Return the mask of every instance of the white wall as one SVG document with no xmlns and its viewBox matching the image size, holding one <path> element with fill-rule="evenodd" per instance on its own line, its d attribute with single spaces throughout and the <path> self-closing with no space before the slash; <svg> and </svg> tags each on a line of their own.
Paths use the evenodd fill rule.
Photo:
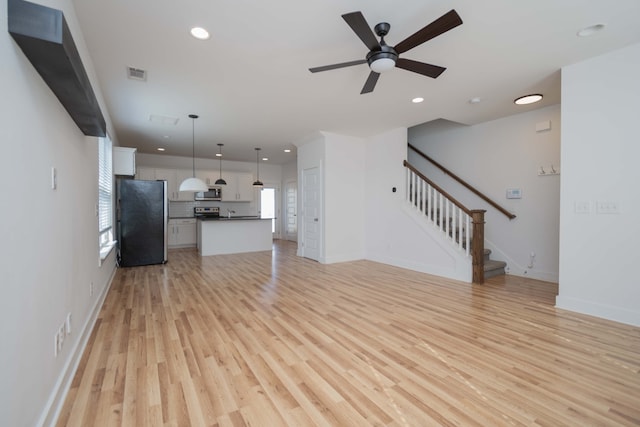
<svg viewBox="0 0 640 427">
<path fill-rule="evenodd" d="M 90 332 L 91 323 L 115 269 L 114 253 L 99 267 L 97 220 L 95 214 L 97 199 L 97 138 L 85 137 L 7 32 L 7 0 L 0 0 L 0 56 L 2 63 L 0 86 L 0 137 L 4 150 L 0 160 L 0 179 L 2 190 L 0 265 L 3 295 L 0 301 L 0 335 L 3 341 L 0 356 L 0 426 L 30 426 L 50 423 L 82 351 L 84 332 Z M 48 1 L 50 6 L 63 10 L 106 120 L 110 123 L 84 42 L 70 0 Z M 66 337 L 62 352 L 54 359 L 54 334 L 68 313 L 72 313 L 72 333 Z M 50 185 L 51 167 L 57 168 L 58 188 L 52 191 Z M 90 282 L 95 284 L 95 293 L 89 296 Z"/>
<path fill-rule="evenodd" d="M 518 215 L 512 221 L 409 149 L 408 156 L 409 161 L 448 192 L 471 209 L 486 209 L 485 247 L 493 251 L 491 258 L 508 262 L 509 273 L 550 281 L 557 282 L 559 266 L 559 228 L 560 176 L 537 176 L 541 166 L 548 172 L 552 164 L 556 170 L 560 170 L 560 105 L 555 105 L 472 126 L 466 126 L 444 121 L 438 121 L 417 126 L 409 129 L 409 142 L 475 187 L 509 211 Z M 507 188 L 519 188 L 522 192 L 522 199 L 506 199 Z M 551 130 L 536 132 L 536 123 L 550 122 Z M 533 251 L 535 255 L 532 268 L 530 255 Z"/>
<path fill-rule="evenodd" d="M 299 186 L 298 209 L 299 214 L 298 255 L 303 255 L 304 231 L 304 210 L 301 203 L 304 198 L 303 179 L 303 170 L 319 167 L 321 188 L 320 213 L 319 224 L 321 237 L 319 263 L 332 263 L 363 259 L 365 254 L 364 237 L 364 164 L 365 148 L 362 139 L 324 132 L 319 132 L 295 143 L 298 148 L 298 180 Z"/>
<path fill-rule="evenodd" d="M 563 68 L 562 73 L 562 161 L 563 165 L 560 224 L 560 288 L 556 302 L 558 307 L 640 326 L 640 281 L 636 267 L 639 260 L 638 239 L 640 232 L 638 213 L 640 209 L 640 192 L 636 186 L 640 181 L 638 123 L 639 111 L 637 103 L 640 96 L 640 43 L 614 52 Z M 618 203 L 620 214 L 602 214 L 598 212 L 597 202 Z M 588 203 L 589 213 L 576 213 L 576 204 Z"/>
<path fill-rule="evenodd" d="M 365 204 L 366 218 L 366 258 L 375 261 L 423 272 L 469 282 L 471 281 L 471 260 L 455 249 L 447 242 L 443 242 L 436 229 L 414 213 L 405 201 L 406 190 L 404 161 L 407 154 L 407 128 L 399 128 L 366 140 L 366 200 Z"/>
<path fill-rule="evenodd" d="M 324 181 L 325 198 L 324 211 L 325 231 L 324 262 L 329 263 L 340 262 L 363 259 L 365 255 L 364 231 L 365 173 L 365 145 L 363 139 L 323 132 L 325 139 L 325 158 Z"/>
</svg>

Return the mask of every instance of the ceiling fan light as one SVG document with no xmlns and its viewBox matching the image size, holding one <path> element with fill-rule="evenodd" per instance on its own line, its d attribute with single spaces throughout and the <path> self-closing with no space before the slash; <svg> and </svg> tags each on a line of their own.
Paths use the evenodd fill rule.
<svg viewBox="0 0 640 427">
<path fill-rule="evenodd" d="M 383 58 L 385 57 L 374 60 L 370 64 L 370 69 L 377 73 L 382 73 L 390 70 L 395 67 L 395 61 L 391 58 Z"/>
</svg>

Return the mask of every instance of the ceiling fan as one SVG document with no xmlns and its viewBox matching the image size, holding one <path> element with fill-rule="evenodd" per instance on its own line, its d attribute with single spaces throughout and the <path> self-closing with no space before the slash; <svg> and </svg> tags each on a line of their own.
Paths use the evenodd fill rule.
<svg viewBox="0 0 640 427">
<path fill-rule="evenodd" d="M 369 49 L 365 59 L 311 68 L 310 72 L 314 73 L 368 63 L 371 71 L 362 89 L 361 94 L 369 93 L 373 91 L 381 73 L 397 67 L 433 78 L 437 78 L 446 68 L 399 57 L 399 55 L 464 23 L 455 10 L 451 10 L 393 47 L 387 45 L 384 40 L 390 29 L 390 24 L 385 22 L 377 24 L 374 28 L 376 34 L 380 37 L 380 41 L 377 40 L 368 23 L 360 11 L 341 15 L 345 21 Z"/>
</svg>

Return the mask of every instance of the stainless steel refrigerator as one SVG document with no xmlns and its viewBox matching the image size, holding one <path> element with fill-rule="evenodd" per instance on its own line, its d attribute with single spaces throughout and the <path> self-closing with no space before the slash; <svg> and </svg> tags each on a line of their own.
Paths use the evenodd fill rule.
<svg viewBox="0 0 640 427">
<path fill-rule="evenodd" d="M 167 263 L 167 255 L 168 201 L 166 181 L 155 181 L 124 179 L 118 179 L 116 183 L 117 205 L 117 224 L 118 264 L 122 267 L 126 267 Z"/>
</svg>

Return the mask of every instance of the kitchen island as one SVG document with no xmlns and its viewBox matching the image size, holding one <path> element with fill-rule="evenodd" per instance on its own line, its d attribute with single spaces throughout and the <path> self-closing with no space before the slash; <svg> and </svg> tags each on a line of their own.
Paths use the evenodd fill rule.
<svg viewBox="0 0 640 427">
<path fill-rule="evenodd" d="M 198 250 L 201 256 L 219 255 L 272 250 L 272 219 L 255 217 L 221 217 L 217 218 L 199 218 L 197 222 L 197 242 Z"/>
</svg>

